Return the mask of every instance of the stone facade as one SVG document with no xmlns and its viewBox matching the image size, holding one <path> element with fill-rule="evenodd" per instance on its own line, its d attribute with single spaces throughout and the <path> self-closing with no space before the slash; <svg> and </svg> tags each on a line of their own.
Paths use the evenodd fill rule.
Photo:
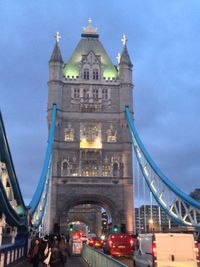
<svg viewBox="0 0 200 267">
<path fill-rule="evenodd" d="M 132 66 L 127 49 L 126 44 L 124 44 L 120 62 L 117 66 L 113 65 L 102 45 L 99 40 L 99 36 L 90 23 L 85 29 L 78 44 L 69 61 L 64 65 L 58 42 L 56 44 L 49 62 L 48 103 L 48 124 L 50 123 L 52 103 L 57 103 L 57 113 L 53 159 L 53 175 L 51 189 L 51 230 L 55 224 L 59 224 L 63 219 L 61 218 L 67 218 L 68 211 L 75 206 L 83 204 L 91 204 L 103 207 L 112 219 L 113 224 L 125 224 L 128 232 L 133 232 L 133 195 L 132 152 L 131 140 L 124 114 L 124 109 L 127 104 L 133 113 L 132 82 Z"/>
</svg>

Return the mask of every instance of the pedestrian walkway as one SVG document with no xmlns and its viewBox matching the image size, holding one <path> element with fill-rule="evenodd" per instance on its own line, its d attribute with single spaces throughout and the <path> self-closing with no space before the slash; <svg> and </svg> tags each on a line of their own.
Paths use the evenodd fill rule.
<svg viewBox="0 0 200 267">
<path fill-rule="evenodd" d="M 82 257 L 72 256 L 74 257 L 68 258 L 68 260 L 66 264 L 65 267 L 88 267 L 89 265 L 84 261 Z M 14 267 L 32 267 L 32 264 L 28 263 L 25 259 L 24 261 L 13 266 Z M 39 267 L 43 267 L 42 263 L 41 265 L 40 263 Z"/>
</svg>

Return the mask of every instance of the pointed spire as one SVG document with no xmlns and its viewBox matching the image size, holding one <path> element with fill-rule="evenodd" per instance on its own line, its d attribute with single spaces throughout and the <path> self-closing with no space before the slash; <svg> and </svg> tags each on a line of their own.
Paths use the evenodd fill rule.
<svg viewBox="0 0 200 267">
<path fill-rule="evenodd" d="M 60 49 L 57 42 L 56 43 L 53 51 L 49 62 L 53 62 L 51 61 L 57 62 L 61 62 L 62 64 L 63 60 L 61 54 Z"/>
<path fill-rule="evenodd" d="M 56 39 L 56 43 L 52 54 L 49 62 L 55 61 L 53 62 L 59 62 L 63 63 L 63 59 L 62 58 L 60 49 L 58 43 L 59 43 L 59 39 L 62 37 L 59 35 L 59 32 L 56 32 L 55 39 Z"/>
<path fill-rule="evenodd" d="M 120 61 L 119 65 L 123 65 L 121 64 L 127 65 L 131 67 L 133 66 L 131 62 L 131 61 L 127 48 L 125 43 L 123 49 L 122 54 L 120 60 Z"/>
</svg>

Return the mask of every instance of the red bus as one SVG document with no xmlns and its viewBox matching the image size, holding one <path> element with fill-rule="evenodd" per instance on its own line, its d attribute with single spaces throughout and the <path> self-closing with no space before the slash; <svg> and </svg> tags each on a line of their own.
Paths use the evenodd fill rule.
<svg viewBox="0 0 200 267">
<path fill-rule="evenodd" d="M 132 256 L 134 251 L 134 237 L 128 234 L 110 234 L 106 240 L 104 241 L 103 250 L 105 254 L 108 254 L 112 256 Z"/>
</svg>

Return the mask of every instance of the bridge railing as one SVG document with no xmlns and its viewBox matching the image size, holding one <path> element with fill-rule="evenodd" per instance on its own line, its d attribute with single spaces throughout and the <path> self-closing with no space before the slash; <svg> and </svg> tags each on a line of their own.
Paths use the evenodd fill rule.
<svg viewBox="0 0 200 267">
<path fill-rule="evenodd" d="M 128 266 L 114 259 L 107 255 L 102 252 L 96 250 L 85 244 L 84 244 L 82 252 L 82 256 L 84 260 L 88 263 L 89 266 L 94 267 L 103 267 L 101 266 L 108 267 L 128 267 Z"/>
<path fill-rule="evenodd" d="M 18 242 L 14 244 L 2 245 L 0 248 L 0 267 L 3 267 L 12 266 L 24 258 L 27 254 L 27 241 L 25 240 L 21 241 L 18 241 Z"/>
</svg>

